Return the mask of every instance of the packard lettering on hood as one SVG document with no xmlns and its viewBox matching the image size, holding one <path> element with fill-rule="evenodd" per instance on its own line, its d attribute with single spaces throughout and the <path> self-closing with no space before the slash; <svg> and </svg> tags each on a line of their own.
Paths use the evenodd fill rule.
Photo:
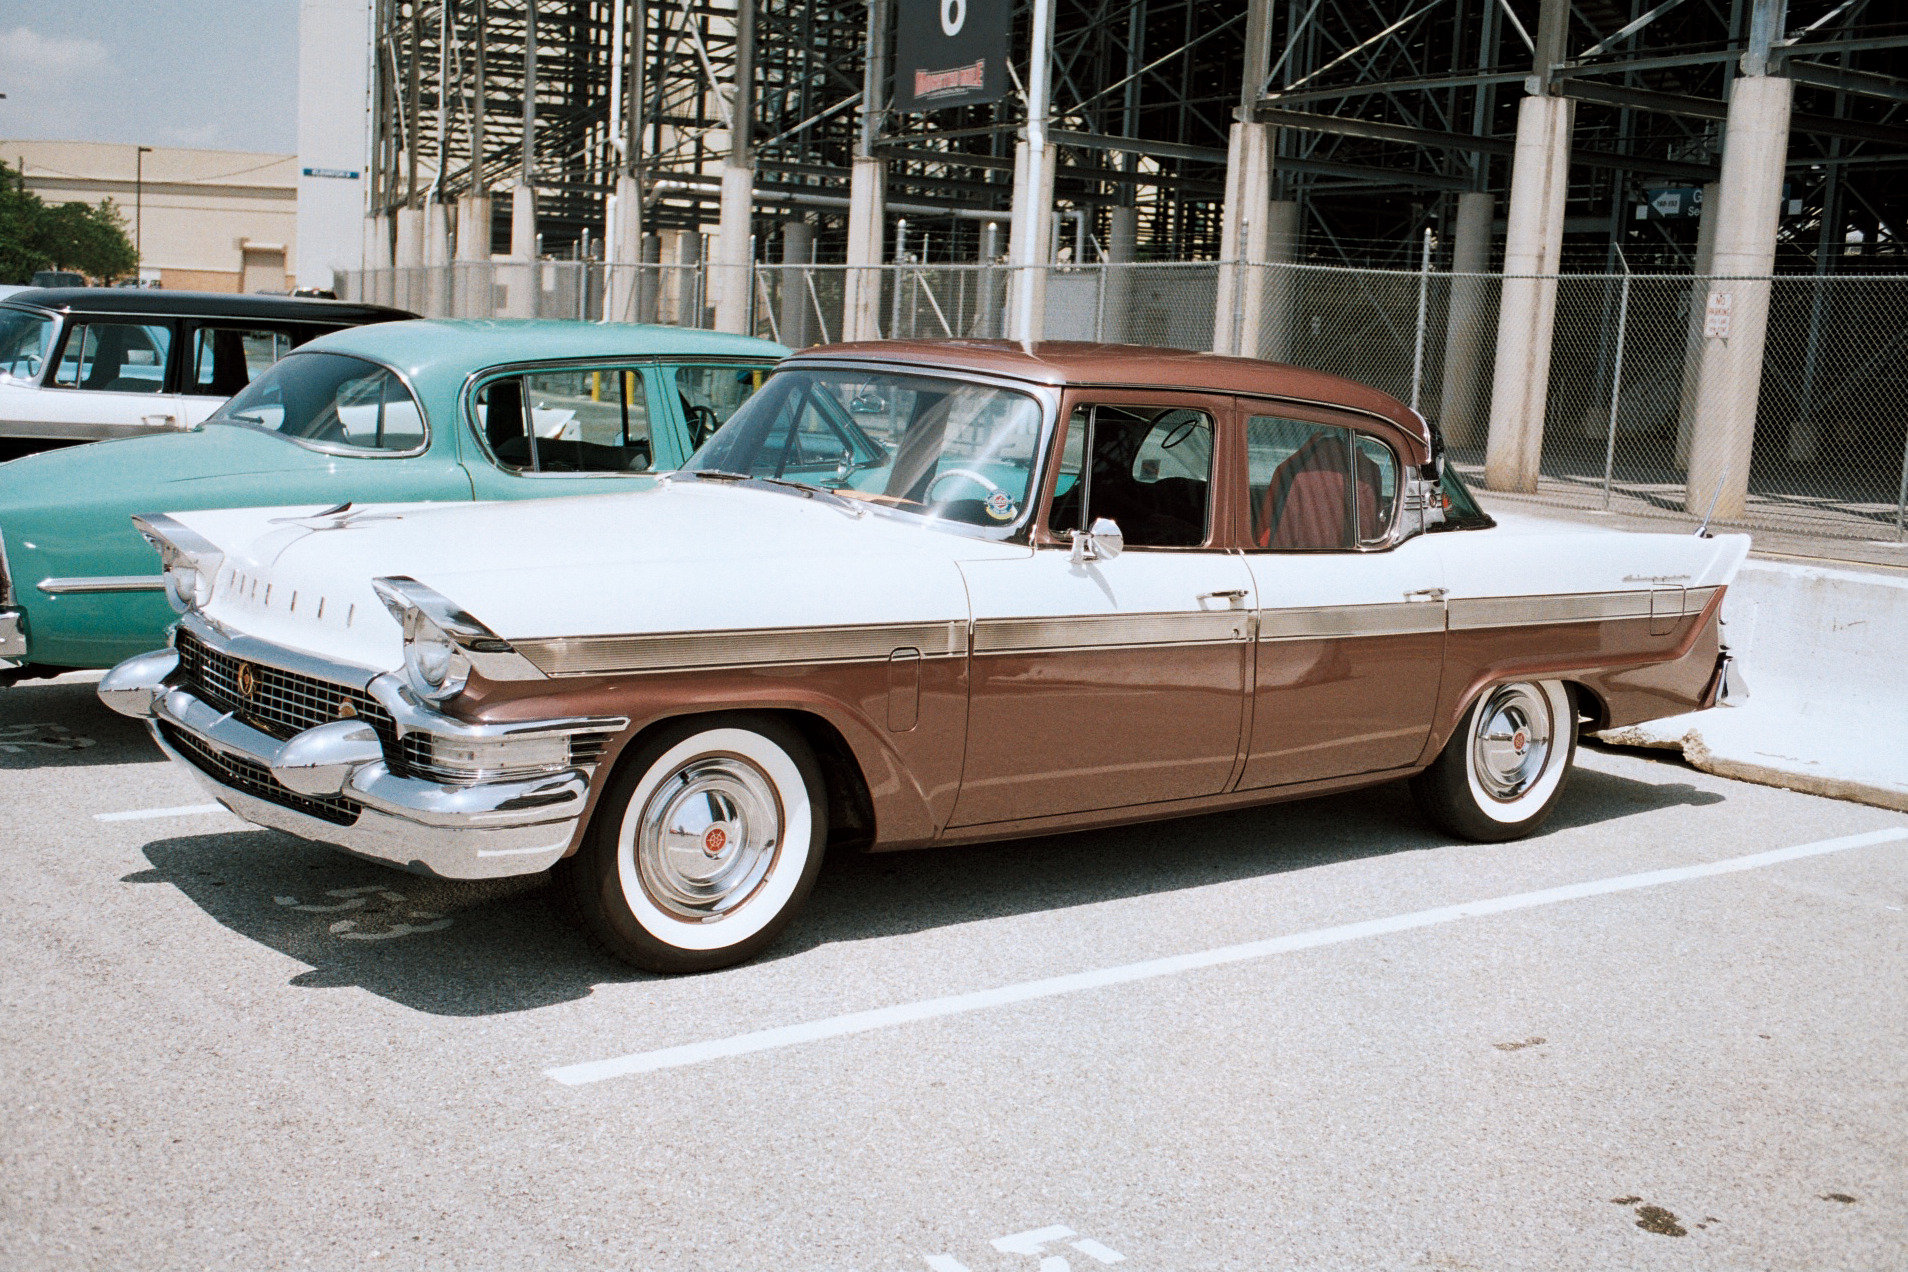
<svg viewBox="0 0 1908 1272">
<path fill-rule="evenodd" d="M 1747 550 L 1746 538 L 1622 534 L 1497 523 L 1477 509 L 1423 418 L 1384 394 L 1336 377 L 1245 359 L 1117 346 L 897 342 L 810 350 L 785 362 L 680 469 L 641 489 L 555 501 L 204 511 L 143 518 L 179 620 L 171 645 L 115 667 L 99 689 L 241 816 L 410 870 L 477 878 L 556 869 L 597 939 L 633 964 L 666 972 L 705 969 L 747 958 L 773 941 L 799 911 L 828 845 L 881 851 L 1073 829 L 1285 800 L 1408 777 L 1423 812 L 1445 832 L 1483 841 L 1517 838 L 1540 827 L 1563 793 L 1581 720 L 1606 728 L 1706 707 L 1743 690 L 1720 632 L 1720 600 Z"/>
</svg>

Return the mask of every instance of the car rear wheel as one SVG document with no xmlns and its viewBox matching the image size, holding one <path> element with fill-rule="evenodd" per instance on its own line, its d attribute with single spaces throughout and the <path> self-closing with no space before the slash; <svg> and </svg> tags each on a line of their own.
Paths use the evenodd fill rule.
<svg viewBox="0 0 1908 1272">
<path fill-rule="evenodd" d="M 1531 834 L 1545 822 L 1561 795 L 1576 746 L 1576 716 L 1569 688 L 1558 680 L 1508 682 L 1483 690 L 1434 763 L 1410 782 L 1418 806 L 1439 829 L 1461 838 L 1484 842 L 1506 841 Z"/>
<path fill-rule="evenodd" d="M 813 751 L 796 730 L 770 717 L 737 715 L 687 721 L 659 730 L 619 767 L 597 809 L 583 847 L 562 865 L 560 885 L 567 889 L 590 933 L 615 957 L 647 970 L 668 973 L 707 971 L 745 961 L 776 940 L 806 898 L 819 871 L 827 833 L 825 788 Z"/>
</svg>

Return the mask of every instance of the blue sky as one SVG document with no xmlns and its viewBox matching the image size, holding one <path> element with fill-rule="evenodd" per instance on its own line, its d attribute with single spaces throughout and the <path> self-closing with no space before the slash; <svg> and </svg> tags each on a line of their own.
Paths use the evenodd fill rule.
<svg viewBox="0 0 1908 1272">
<path fill-rule="evenodd" d="M 82 140 L 291 153 L 296 149 L 298 0 L 0 0 L 0 138 Z"/>
</svg>

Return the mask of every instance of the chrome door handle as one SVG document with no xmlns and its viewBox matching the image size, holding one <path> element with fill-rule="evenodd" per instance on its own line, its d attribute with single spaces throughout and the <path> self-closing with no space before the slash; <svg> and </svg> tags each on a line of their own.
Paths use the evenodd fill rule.
<svg viewBox="0 0 1908 1272">
<path fill-rule="evenodd" d="M 1218 590 L 1200 594 L 1197 599 L 1201 601 L 1214 600 L 1222 600 L 1227 602 L 1229 608 L 1236 603 L 1243 603 L 1247 595 L 1247 589 L 1241 588 Z"/>
<path fill-rule="evenodd" d="M 1446 598 L 1449 590 L 1441 587 L 1432 587 L 1413 590 L 1405 593 L 1406 601 L 1440 601 Z"/>
</svg>

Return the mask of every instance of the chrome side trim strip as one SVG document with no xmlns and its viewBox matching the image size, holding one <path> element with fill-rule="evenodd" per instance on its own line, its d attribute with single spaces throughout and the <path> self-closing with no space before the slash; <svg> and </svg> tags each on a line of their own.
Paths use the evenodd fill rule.
<svg viewBox="0 0 1908 1272">
<path fill-rule="evenodd" d="M 688 632 L 515 640 L 516 650 L 547 676 L 713 669 L 777 664 L 887 661 L 896 649 L 912 648 L 931 658 L 961 653 L 965 643 L 965 620 L 923 623 Z"/>
<path fill-rule="evenodd" d="M 1240 641 L 1247 638 L 1249 611 L 1228 610 L 1037 618 L 985 619 L 975 623 L 974 650 L 975 655 L 1136 646 L 1210 644 Z"/>
<path fill-rule="evenodd" d="M 1699 614 L 1717 592 L 1717 587 L 1688 588 L 1674 587 L 1606 592 L 1451 599 L 1448 603 L 1450 630 L 1545 625 Z M 1665 602 L 1672 593 L 1676 597 L 1665 610 Z"/>
<path fill-rule="evenodd" d="M 1445 607 L 1432 601 L 1406 602 L 1264 610 L 1260 612 L 1259 640 L 1263 642 L 1303 639 L 1365 637 L 1443 632 L 1446 626 Z"/>
<path fill-rule="evenodd" d="M 44 594 L 51 595 L 159 592 L 165 590 L 164 576 L 88 576 L 84 577 L 59 577 L 42 579 L 36 586 Z"/>
</svg>

